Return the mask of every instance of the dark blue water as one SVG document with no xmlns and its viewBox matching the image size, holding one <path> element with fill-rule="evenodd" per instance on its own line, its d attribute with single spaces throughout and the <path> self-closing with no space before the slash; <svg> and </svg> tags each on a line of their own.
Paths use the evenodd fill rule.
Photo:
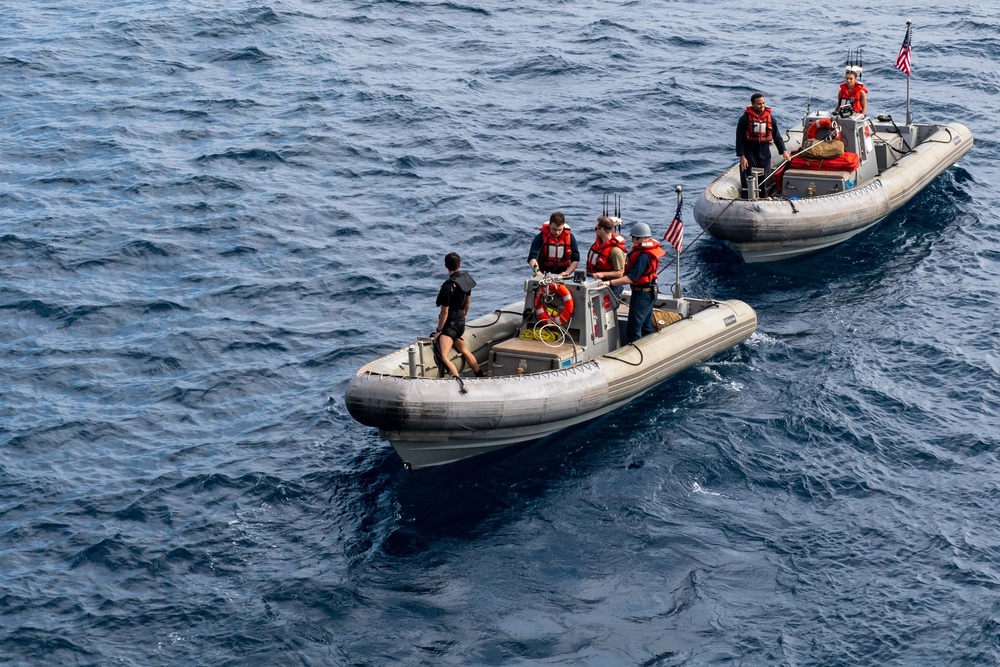
<svg viewBox="0 0 1000 667">
<path fill-rule="evenodd" d="M 583 3 L 370 1 L 185 2 L 28 0 L 0 8 L 0 664 L 591 665 L 976 665 L 1000 663 L 1000 324 L 1000 239 L 996 123 L 1000 107 L 1000 12 L 994 4 L 909 3 L 906 15 L 853 0 L 784 22 L 779 3 Z M 666 229 L 678 183 L 686 189 L 687 246 L 681 273 L 687 295 L 743 299 L 757 309 L 761 326 L 752 338 L 601 421 L 504 455 L 430 471 L 406 472 L 390 447 L 347 415 L 342 394 L 357 367 L 431 329 L 444 253 L 457 249 L 478 281 L 472 312 L 480 315 L 515 298 L 525 275 L 524 254 L 538 224 L 557 208 L 579 229 L 588 231 L 606 193 L 622 193 L 625 219 Z M 974 150 L 889 220 L 840 247 L 778 266 L 746 265 L 717 242 L 697 236 L 690 212 L 697 192 L 732 161 L 732 129 L 752 90 L 761 88 L 786 127 L 807 108 L 832 107 L 847 48 L 862 46 L 871 111 L 905 116 L 905 76 L 892 68 L 907 17 L 914 20 L 912 103 L 916 121 L 963 122 L 977 135 Z"/>
</svg>

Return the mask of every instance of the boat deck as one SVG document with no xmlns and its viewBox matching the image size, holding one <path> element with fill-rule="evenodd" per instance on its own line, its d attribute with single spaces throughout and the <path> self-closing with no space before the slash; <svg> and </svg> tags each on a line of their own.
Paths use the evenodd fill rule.
<svg viewBox="0 0 1000 667">
<path fill-rule="evenodd" d="M 508 356 L 519 355 L 525 355 L 535 357 L 548 357 L 555 358 L 561 361 L 574 357 L 574 345 L 568 342 L 558 345 L 534 339 L 513 338 L 496 344 L 493 348 L 494 352 Z"/>
</svg>

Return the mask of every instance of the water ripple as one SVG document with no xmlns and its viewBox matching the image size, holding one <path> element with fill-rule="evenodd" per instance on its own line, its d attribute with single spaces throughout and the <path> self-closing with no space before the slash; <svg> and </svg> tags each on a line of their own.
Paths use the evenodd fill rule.
<svg viewBox="0 0 1000 667">
<path fill-rule="evenodd" d="M 85 2 L 73 6 L 5 4 L 0 115 L 4 136 L 0 278 L 0 662 L 15 664 L 697 664 L 981 664 L 995 661 L 998 587 L 995 471 L 1000 451 L 1000 353 L 994 314 L 1000 266 L 995 119 L 997 20 L 967 7 L 915 5 L 913 108 L 917 120 L 966 123 L 977 136 L 973 150 L 895 215 L 837 248 L 778 265 L 744 265 L 724 246 L 689 229 L 680 273 L 685 294 L 747 300 L 758 312 L 759 328 L 747 343 L 687 371 L 624 409 L 536 443 L 437 470 L 408 472 L 378 433 L 351 420 L 342 395 L 358 367 L 433 329 L 444 254 L 456 249 L 477 279 L 474 317 L 518 298 L 528 243 L 552 210 L 565 211 L 585 251 L 605 194 L 623 194 L 625 224 L 645 220 L 660 233 L 674 214 L 674 186 L 684 185 L 686 221 L 698 191 L 732 162 L 732 127 L 752 91 L 763 89 L 783 126 L 833 99 L 845 47 L 862 47 L 873 107 L 902 118 L 908 79 L 892 67 L 904 26 L 892 9 L 853 4 L 818 10 L 813 21 L 773 30 L 730 1 L 676 11 L 640 4 L 548 7 L 431 0 L 348 0 L 342 3 L 161 5 Z M 834 25 L 855 42 L 816 36 L 816 23 Z"/>
</svg>

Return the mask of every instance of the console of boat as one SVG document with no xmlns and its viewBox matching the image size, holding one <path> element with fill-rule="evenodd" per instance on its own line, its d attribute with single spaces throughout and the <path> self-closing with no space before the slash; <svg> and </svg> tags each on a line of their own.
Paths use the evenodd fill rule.
<svg viewBox="0 0 1000 667">
<path fill-rule="evenodd" d="M 626 291 L 621 305 L 605 283 L 585 279 L 582 270 L 571 280 L 561 280 L 549 275 L 525 280 L 523 299 L 468 322 L 463 341 L 489 375 L 475 378 L 455 351 L 451 358 L 460 371 L 460 377 L 440 377 L 440 364 L 435 358 L 432 339 L 425 336 L 361 368 L 346 389 L 346 405 L 351 415 L 362 424 L 378 428 L 381 437 L 389 441 L 409 469 L 444 464 L 543 437 L 617 409 L 672 376 L 744 341 L 756 329 L 756 313 L 739 300 L 717 301 L 659 294 L 656 301 L 657 330 L 632 344 L 621 344 L 630 293 Z"/>
</svg>

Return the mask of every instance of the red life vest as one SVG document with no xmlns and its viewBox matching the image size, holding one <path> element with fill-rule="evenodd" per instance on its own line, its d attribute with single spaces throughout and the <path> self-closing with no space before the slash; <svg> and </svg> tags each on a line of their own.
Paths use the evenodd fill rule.
<svg viewBox="0 0 1000 667">
<path fill-rule="evenodd" d="M 554 273 L 564 271 L 571 264 L 572 252 L 570 226 L 566 225 L 560 237 L 554 238 L 549 231 L 549 223 L 544 223 L 540 230 L 542 235 L 542 244 L 538 258 L 539 268 L 544 272 Z"/>
<path fill-rule="evenodd" d="M 658 268 L 659 258 L 665 255 L 666 253 L 655 239 L 651 239 L 634 245 L 629 253 L 624 271 L 625 275 L 628 274 L 640 255 L 647 254 L 650 260 L 648 267 L 638 279 L 632 282 L 633 287 L 649 285 L 655 282 L 658 274 Z"/>
<path fill-rule="evenodd" d="M 868 90 L 862 83 L 858 82 L 854 86 L 853 90 L 849 91 L 845 83 L 840 83 L 839 101 L 837 106 L 845 106 L 850 105 L 855 113 L 861 113 L 862 109 L 862 105 L 860 97 L 862 92 L 867 94 Z"/>
<path fill-rule="evenodd" d="M 747 106 L 746 113 L 749 121 L 747 125 L 744 139 L 751 142 L 770 143 L 773 138 L 773 125 L 770 108 L 766 106 L 762 114 L 758 115 L 752 106 Z"/>
<path fill-rule="evenodd" d="M 609 260 L 611 253 L 614 248 L 619 248 L 624 254 L 626 251 L 625 238 L 618 234 L 612 234 L 611 238 L 606 242 L 596 240 L 590 249 L 587 261 L 587 271 L 592 274 L 596 272 L 606 272 L 614 269 Z"/>
</svg>

